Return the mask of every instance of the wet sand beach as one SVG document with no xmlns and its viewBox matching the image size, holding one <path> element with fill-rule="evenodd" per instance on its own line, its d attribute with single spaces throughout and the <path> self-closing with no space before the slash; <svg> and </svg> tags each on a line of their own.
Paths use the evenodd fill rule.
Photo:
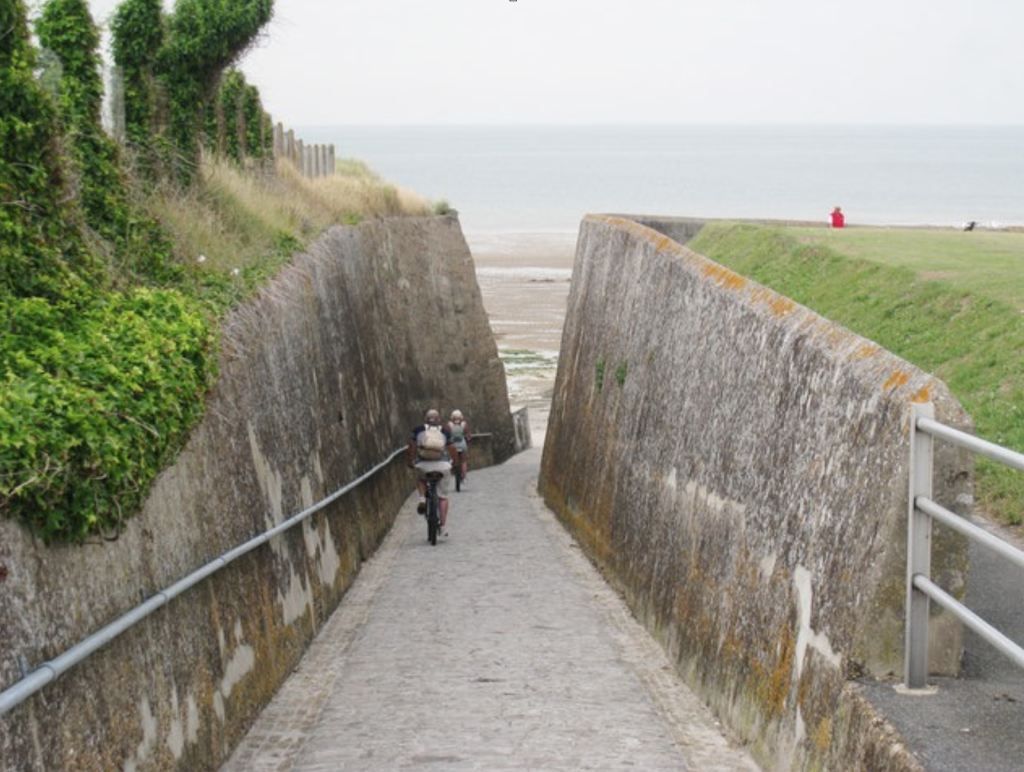
<svg viewBox="0 0 1024 772">
<path fill-rule="evenodd" d="M 467 237 L 476 265 L 476 271 L 485 307 L 507 374 L 512 407 L 547 405 L 553 389 L 575 250 L 575 237 L 540 234 L 502 234 L 474 238 Z"/>
</svg>

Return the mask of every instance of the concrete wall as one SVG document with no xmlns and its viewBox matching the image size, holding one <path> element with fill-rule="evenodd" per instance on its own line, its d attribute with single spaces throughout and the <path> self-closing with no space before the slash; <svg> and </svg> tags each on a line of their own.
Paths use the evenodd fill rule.
<svg viewBox="0 0 1024 772">
<path fill-rule="evenodd" d="M 427 407 L 462 408 L 477 430 L 493 434 L 477 443 L 475 465 L 511 455 L 516 442 L 503 371 L 480 297 L 471 256 L 456 218 L 384 220 L 330 231 L 308 254 L 299 256 L 258 298 L 227 320 L 218 385 L 209 396 L 206 416 L 175 465 L 156 482 L 144 512 L 127 522 L 119 538 L 78 547 L 44 547 L 11 521 L 0 520 L 0 690 L 20 680 L 19 657 L 36 667 L 219 555 L 317 502 L 386 458 L 406 437 Z M 216 770 L 298 659 L 392 523 L 413 484 L 401 458 L 367 484 L 180 597 L 0 719 L 0 767 L 4 772 Z"/>
<path fill-rule="evenodd" d="M 706 223 L 713 222 L 735 222 L 735 219 L 727 220 L 719 218 L 657 217 L 641 215 L 612 215 L 617 217 L 621 217 L 651 228 L 668 237 L 680 245 L 686 245 L 696 236 Z M 830 227 L 825 220 L 817 221 L 785 220 L 761 220 L 750 218 L 744 218 L 742 222 L 755 224 L 761 223 L 777 227 L 785 226 L 806 227 L 818 227 L 825 228 Z"/>
<path fill-rule="evenodd" d="M 942 383 L 869 342 L 778 295 L 692 252 L 656 230 L 620 217 L 587 217 L 581 228 L 540 481 L 541 494 L 626 597 L 636 614 L 673 654 L 688 681 L 769 769 L 914 769 L 850 683 L 857 677 L 901 674 L 908 476 L 908 419 L 912 402 L 932 401 L 940 421 L 969 428 L 967 417 Z M 961 594 L 966 574 L 966 544 L 948 533 L 936 533 L 935 577 L 944 587 Z M 969 458 L 951 451 L 937 462 L 936 499 L 954 503 L 970 491 Z M 962 649 L 958 625 L 943 614 L 934 620 L 933 668 L 955 672 Z M 663 230 L 692 234 L 693 228 L 673 220 Z"/>
</svg>

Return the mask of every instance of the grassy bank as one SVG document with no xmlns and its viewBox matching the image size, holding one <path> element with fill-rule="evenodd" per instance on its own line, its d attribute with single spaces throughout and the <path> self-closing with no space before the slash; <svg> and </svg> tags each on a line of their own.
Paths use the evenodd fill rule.
<svg viewBox="0 0 1024 772">
<path fill-rule="evenodd" d="M 706 226 L 690 245 L 694 250 L 785 295 L 873 341 L 946 382 L 976 423 L 977 435 L 1024 453 L 1024 315 L 1024 273 L 1024 233 L 859 228 L 836 231 L 818 228 L 790 228 L 718 223 Z M 976 499 L 994 516 L 1009 524 L 1021 524 L 1024 513 L 1024 475 L 979 457 L 976 470 Z"/>
<path fill-rule="evenodd" d="M 336 224 L 354 224 L 365 218 L 430 214 L 432 205 L 422 197 L 386 182 L 364 164 L 353 160 L 340 160 L 335 175 L 314 179 L 303 178 L 290 163 L 280 162 L 274 172 L 250 173 L 228 161 L 204 159 L 201 169 L 202 184 L 184 191 L 175 190 L 153 197 L 148 206 L 172 232 L 177 260 L 216 286 L 226 277 L 235 277 L 232 281 L 242 294 L 261 282 L 295 252 L 304 248 L 328 228 Z"/>
<path fill-rule="evenodd" d="M 151 482 L 174 458 L 203 414 L 205 393 L 216 378 L 219 319 L 265 284 L 287 262 L 335 223 L 355 223 L 367 217 L 429 214 L 430 202 L 386 183 L 359 162 L 343 162 L 334 176 L 307 181 L 288 164 L 246 171 L 232 162 L 203 160 L 197 183 L 184 188 L 171 184 L 133 188 L 135 227 L 157 236 L 112 247 L 96 230 L 89 231 L 89 260 L 77 271 L 37 272 L 52 290 L 0 291 L 0 317 L 5 321 L 0 340 L 0 515 L 17 519 L 46 541 L 79 542 L 117 533 L 142 505 Z M 9 254 L 23 255 L 27 248 L 8 232 Z M 8 275 L 21 277 L 27 272 L 11 270 Z M 77 222 L 74 208 L 67 220 Z"/>
</svg>

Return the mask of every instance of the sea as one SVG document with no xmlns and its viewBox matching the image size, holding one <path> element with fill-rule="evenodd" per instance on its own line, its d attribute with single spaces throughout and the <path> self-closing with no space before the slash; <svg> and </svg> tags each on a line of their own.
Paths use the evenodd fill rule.
<svg viewBox="0 0 1024 772">
<path fill-rule="evenodd" d="M 969 221 L 993 228 L 1024 225 L 1024 126 L 794 125 L 528 125 L 516 126 L 297 126 L 295 135 L 308 143 L 333 143 L 337 157 L 361 159 L 386 180 L 456 209 L 468 241 L 510 234 L 544 234 L 572 238 L 586 213 L 825 221 L 835 206 L 841 206 L 849 224 L 937 226 L 958 227 Z"/>
<path fill-rule="evenodd" d="M 1024 226 L 1024 126 L 713 126 L 706 125 L 604 126 L 366 126 L 296 127 L 296 135 L 305 142 L 333 144 L 338 158 L 358 158 L 390 182 L 457 209 L 463 232 L 477 262 L 477 275 L 490 323 L 506 366 L 511 401 L 545 410 L 553 387 L 576 236 L 583 216 L 594 213 L 827 222 L 833 207 L 842 206 L 848 225 L 961 227 L 972 220 L 984 229 Z"/>
</svg>

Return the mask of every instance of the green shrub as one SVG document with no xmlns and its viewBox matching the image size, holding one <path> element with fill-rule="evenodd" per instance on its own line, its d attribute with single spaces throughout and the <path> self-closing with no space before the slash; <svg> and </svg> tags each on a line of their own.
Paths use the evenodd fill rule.
<svg viewBox="0 0 1024 772">
<path fill-rule="evenodd" d="M 33 75 L 37 55 L 30 44 L 25 6 L 21 0 L 1 0 L 0 5 L 0 295 L 7 293 L 17 296 L 39 295 L 51 298 L 64 297 L 79 289 L 83 276 L 95 275 L 99 266 L 81 238 L 79 213 L 76 207 L 64 204 L 69 189 L 61 160 L 62 139 L 53 102 Z"/>
<path fill-rule="evenodd" d="M 204 0 L 178 0 L 167 24 L 163 47 L 158 58 L 159 76 L 166 89 L 169 109 L 169 135 L 179 155 L 178 179 L 191 182 L 198 163 L 205 109 L 214 95 L 223 72 L 252 44 L 259 32 L 272 16 L 273 0 L 234 0 L 230 2 L 211 3 Z"/>
<path fill-rule="evenodd" d="M 206 144 L 207 148 L 238 163 L 248 160 L 258 160 L 271 156 L 272 144 L 272 129 L 269 116 L 264 112 L 257 88 L 247 83 L 243 74 L 234 68 L 226 71 L 220 82 L 215 100 L 207 108 L 207 129 Z"/>
<path fill-rule="evenodd" d="M 169 237 L 160 225 L 131 201 L 116 145 L 105 133 L 101 124 L 102 82 L 100 77 L 99 34 L 84 0 L 47 0 L 37 26 L 40 40 L 61 62 L 61 71 L 58 83 L 59 114 L 65 135 L 70 143 L 70 156 L 64 160 L 78 181 L 77 201 L 90 228 L 105 241 L 113 251 L 113 258 L 120 272 L 140 274 L 163 282 L 174 276 L 173 270 L 168 264 L 171 252 Z"/>
<path fill-rule="evenodd" d="M 37 298 L 9 299 L 0 309 L 5 326 L 0 355 L 3 384 L 0 401 L 0 510 L 22 522 L 45 540 L 79 542 L 92 534 L 113 530 L 138 509 L 156 475 L 171 460 L 202 411 L 202 398 L 213 372 L 215 348 L 213 331 L 196 304 L 176 292 L 138 289 L 126 294 L 111 293 L 84 307 Z"/>
<path fill-rule="evenodd" d="M 160 164 L 159 137 L 162 132 L 155 120 L 159 104 L 159 92 L 156 81 L 156 70 L 158 55 L 163 45 L 162 0 L 123 0 L 116 9 L 111 26 L 111 47 L 114 61 L 121 70 L 123 83 L 124 127 L 127 142 L 136 152 L 137 166 L 145 178 L 154 179 Z"/>
</svg>

